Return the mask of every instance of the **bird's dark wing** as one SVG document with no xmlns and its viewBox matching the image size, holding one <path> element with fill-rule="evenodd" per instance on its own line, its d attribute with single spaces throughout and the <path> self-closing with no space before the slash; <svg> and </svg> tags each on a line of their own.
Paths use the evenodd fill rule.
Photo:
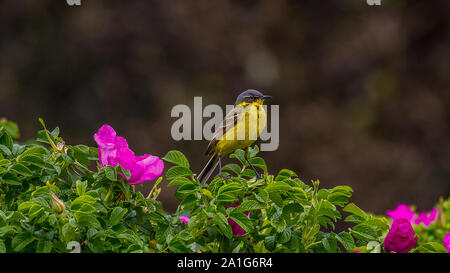
<svg viewBox="0 0 450 273">
<path fill-rule="evenodd" d="M 226 132 L 226 130 L 232 128 L 238 122 L 238 118 L 240 117 L 242 112 L 244 108 L 241 106 L 235 106 L 225 117 L 218 128 L 215 131 L 212 138 L 211 139 L 206 150 L 206 155 L 210 155 L 214 154 L 214 149 L 217 143 L 222 137 Z"/>
</svg>

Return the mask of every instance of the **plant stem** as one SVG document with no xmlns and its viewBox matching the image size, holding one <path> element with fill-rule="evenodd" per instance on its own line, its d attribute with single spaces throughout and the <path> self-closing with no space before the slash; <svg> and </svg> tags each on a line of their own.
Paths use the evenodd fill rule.
<svg viewBox="0 0 450 273">
<path fill-rule="evenodd" d="M 103 201 L 106 203 L 108 200 L 109 196 L 110 196 L 113 189 L 114 185 L 112 182 L 106 196 L 105 197 Z"/>
<path fill-rule="evenodd" d="M 88 168 L 77 161 L 73 161 L 75 162 L 73 164 L 78 166 L 90 173 L 94 173 L 92 171 L 88 169 Z"/>
</svg>

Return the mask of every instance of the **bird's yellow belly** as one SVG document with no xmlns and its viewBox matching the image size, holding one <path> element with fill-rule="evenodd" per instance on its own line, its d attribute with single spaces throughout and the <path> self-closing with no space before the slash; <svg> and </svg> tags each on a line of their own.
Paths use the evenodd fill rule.
<svg viewBox="0 0 450 273">
<path fill-rule="evenodd" d="M 248 105 L 241 115 L 236 125 L 228 130 L 222 137 L 218 142 L 215 149 L 218 154 L 225 155 L 231 153 L 237 149 L 244 149 L 252 145 L 260 135 L 266 125 L 266 116 L 264 108 L 261 106 Z"/>
</svg>

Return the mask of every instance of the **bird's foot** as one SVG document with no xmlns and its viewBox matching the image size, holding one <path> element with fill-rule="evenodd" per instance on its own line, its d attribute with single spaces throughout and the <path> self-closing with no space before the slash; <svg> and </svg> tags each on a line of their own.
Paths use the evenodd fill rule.
<svg viewBox="0 0 450 273">
<path fill-rule="evenodd" d="M 219 174 L 219 178 L 220 177 L 224 179 L 232 179 L 230 178 L 232 177 L 228 176 L 222 174 Z"/>
<path fill-rule="evenodd" d="M 255 172 L 257 180 L 261 179 L 262 178 L 260 174 L 257 172 Z"/>
</svg>

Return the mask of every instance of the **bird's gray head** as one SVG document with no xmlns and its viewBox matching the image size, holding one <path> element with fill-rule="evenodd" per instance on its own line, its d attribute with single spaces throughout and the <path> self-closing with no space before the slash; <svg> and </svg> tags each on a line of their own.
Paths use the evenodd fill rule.
<svg viewBox="0 0 450 273">
<path fill-rule="evenodd" d="M 272 98 L 270 97 L 272 96 L 264 95 L 258 91 L 256 90 L 250 89 L 243 92 L 238 96 L 236 101 L 235 104 L 236 105 L 244 103 L 256 103 L 261 104 L 265 101 L 264 100 Z"/>
</svg>

